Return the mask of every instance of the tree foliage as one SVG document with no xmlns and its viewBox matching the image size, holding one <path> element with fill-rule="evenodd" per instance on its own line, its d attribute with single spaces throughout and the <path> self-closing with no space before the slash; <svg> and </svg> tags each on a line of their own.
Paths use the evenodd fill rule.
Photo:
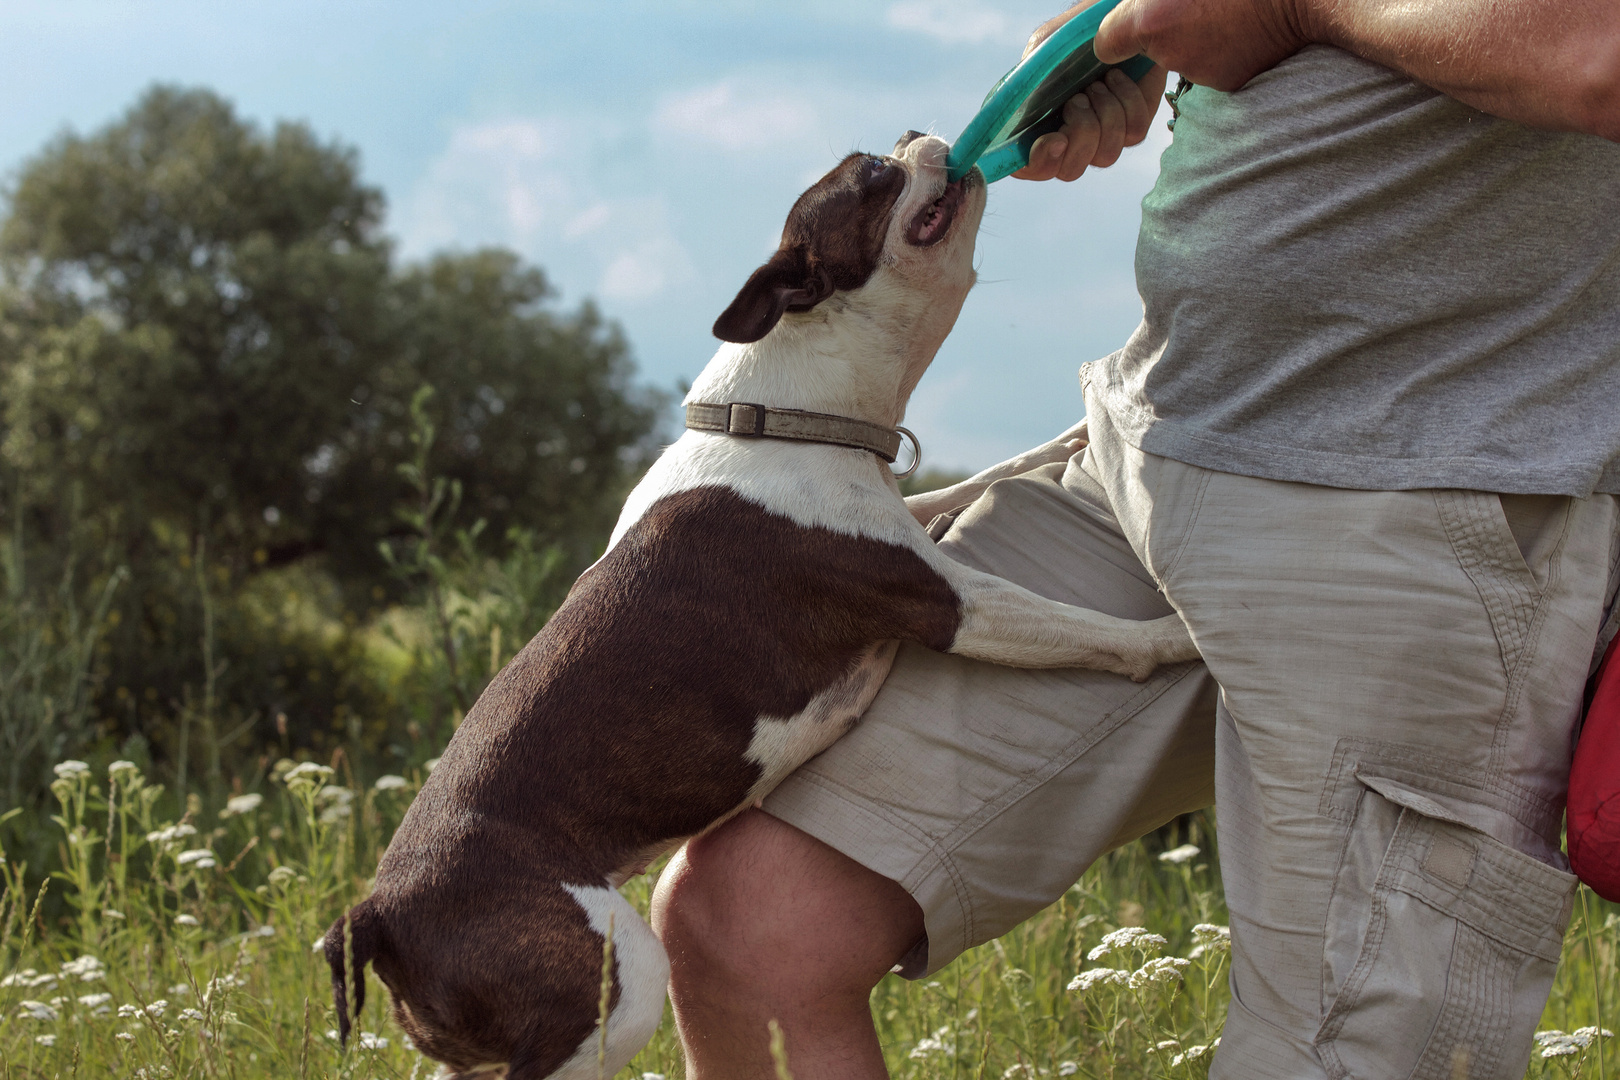
<svg viewBox="0 0 1620 1080">
<path fill-rule="evenodd" d="M 202 684 L 197 645 L 205 612 L 217 605 L 226 679 L 267 716 L 293 707 L 326 718 L 340 705 L 349 658 L 305 619 L 268 615 L 261 575 L 297 566 L 329 616 L 399 598 L 401 585 L 379 556 L 378 542 L 405 529 L 395 510 L 413 491 L 398 467 L 412 457 L 410 401 L 427 384 L 438 437 L 425 468 L 460 485 L 462 518 L 488 522 L 472 534 L 489 557 L 518 529 L 530 546 L 558 547 L 572 565 L 591 556 L 628 484 L 644 465 L 663 399 L 636 385 L 625 339 L 589 305 L 560 312 L 542 273 L 501 249 L 439 255 L 419 265 L 397 266 L 383 228 L 384 198 L 360 179 L 357 153 L 291 122 L 263 131 L 210 91 L 156 87 L 100 132 L 59 136 L 19 170 L 0 229 L 0 531 L 47 563 L 74 536 L 131 570 L 102 649 L 103 704 L 128 697 L 126 727 L 139 728 L 144 712 L 173 708 Z M 216 592 L 205 604 L 199 581 Z"/>
</svg>

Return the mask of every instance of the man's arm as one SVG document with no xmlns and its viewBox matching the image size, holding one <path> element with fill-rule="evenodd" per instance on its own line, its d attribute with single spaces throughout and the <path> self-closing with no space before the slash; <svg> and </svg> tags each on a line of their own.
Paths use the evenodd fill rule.
<svg viewBox="0 0 1620 1080">
<path fill-rule="evenodd" d="M 1331 44 L 1391 68 L 1483 111 L 1534 126 L 1590 133 L 1620 142 L 1620 4 L 1614 0 L 1125 0 L 1103 21 L 1095 46 L 1098 58 L 1115 63 L 1141 52 L 1201 85 L 1232 91 L 1308 43 Z"/>
</svg>

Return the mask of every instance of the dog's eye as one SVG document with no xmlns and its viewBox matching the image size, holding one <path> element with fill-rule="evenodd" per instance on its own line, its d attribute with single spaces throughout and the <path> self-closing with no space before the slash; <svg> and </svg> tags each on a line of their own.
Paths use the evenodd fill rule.
<svg viewBox="0 0 1620 1080">
<path fill-rule="evenodd" d="M 892 163 L 884 158 L 873 157 L 868 160 L 868 169 L 871 175 L 876 176 L 881 175 L 892 167 Z"/>
</svg>

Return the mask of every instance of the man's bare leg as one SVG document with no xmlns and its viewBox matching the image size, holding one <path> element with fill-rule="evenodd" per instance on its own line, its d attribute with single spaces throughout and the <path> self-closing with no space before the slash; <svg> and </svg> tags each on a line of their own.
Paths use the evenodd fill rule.
<svg viewBox="0 0 1620 1080">
<path fill-rule="evenodd" d="M 887 1076 L 868 1004 L 870 990 L 923 934 L 922 910 L 898 884 L 873 872 L 804 833 L 762 812 L 751 810 L 678 852 L 662 875 L 653 899 L 652 923 L 671 957 L 671 1000 L 687 1058 L 687 1075 L 695 1080 L 755 1080 L 772 1074 L 766 1024 L 775 1018 L 783 1029 L 795 1080 L 850 1080 Z"/>
</svg>

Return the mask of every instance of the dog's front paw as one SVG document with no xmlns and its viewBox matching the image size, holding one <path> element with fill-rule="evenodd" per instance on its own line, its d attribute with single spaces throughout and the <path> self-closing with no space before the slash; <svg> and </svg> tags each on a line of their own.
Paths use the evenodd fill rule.
<svg viewBox="0 0 1620 1080">
<path fill-rule="evenodd" d="M 1124 650 L 1116 657 L 1118 666 L 1110 665 L 1110 669 L 1129 678 L 1135 682 L 1144 682 L 1161 666 L 1199 659 L 1200 655 L 1187 628 L 1179 616 L 1172 615 L 1141 623 L 1141 640 L 1132 642 L 1133 647 Z"/>
<path fill-rule="evenodd" d="M 1201 655 L 1187 627 L 1179 615 L 1172 615 L 1151 621 L 1148 625 L 1153 627 L 1153 654 L 1157 665 L 1174 664 L 1200 659 Z"/>
</svg>

